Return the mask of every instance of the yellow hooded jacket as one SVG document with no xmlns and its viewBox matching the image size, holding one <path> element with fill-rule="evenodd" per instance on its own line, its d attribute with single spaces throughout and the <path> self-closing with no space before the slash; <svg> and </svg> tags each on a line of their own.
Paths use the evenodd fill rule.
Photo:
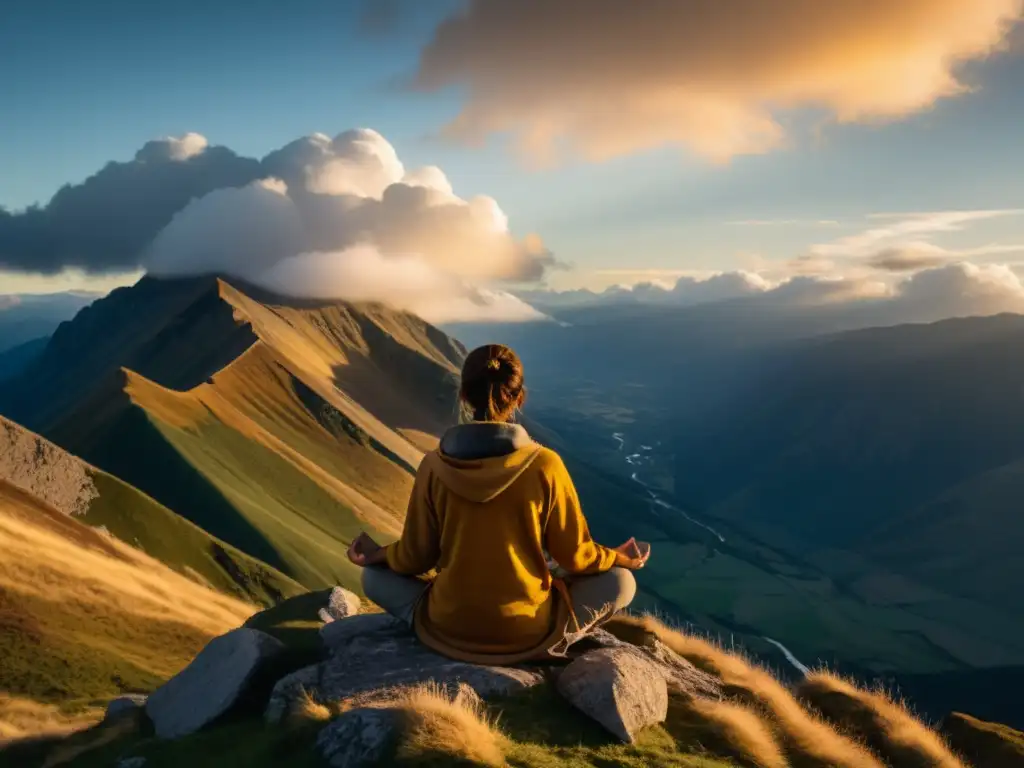
<svg viewBox="0 0 1024 768">
<path fill-rule="evenodd" d="M 439 652 L 459 660 L 511 663 L 541 656 L 562 639 L 570 619 L 569 604 L 548 568 L 545 550 L 569 574 L 590 574 L 609 570 L 615 564 L 615 552 L 592 541 L 572 480 L 558 454 L 528 440 L 503 455 L 474 459 L 458 459 L 438 450 L 426 454 L 416 475 L 401 539 L 387 547 L 387 567 L 401 575 L 422 575 L 436 568 L 438 572 L 415 611 L 415 628 L 420 641 Z M 485 425 L 466 425 L 454 429 L 466 429 Z"/>
</svg>

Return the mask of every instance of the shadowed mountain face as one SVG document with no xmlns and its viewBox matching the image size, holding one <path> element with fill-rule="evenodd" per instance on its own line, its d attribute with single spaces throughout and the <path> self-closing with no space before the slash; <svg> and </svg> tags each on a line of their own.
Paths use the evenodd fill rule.
<svg viewBox="0 0 1024 768">
<path fill-rule="evenodd" d="M 211 278 L 169 281 L 144 278 L 138 285 L 114 292 L 59 329 L 40 358 L 3 389 L 4 410 L 22 423 L 40 430 L 63 447 L 128 482 L 206 530 L 313 588 L 339 582 L 355 584 L 357 574 L 343 555 L 350 541 L 364 527 L 387 541 L 398 535 L 414 470 L 424 450 L 432 446 L 452 414 L 458 361 L 465 352 L 458 344 L 415 317 L 381 307 L 287 301 Z"/>
</svg>

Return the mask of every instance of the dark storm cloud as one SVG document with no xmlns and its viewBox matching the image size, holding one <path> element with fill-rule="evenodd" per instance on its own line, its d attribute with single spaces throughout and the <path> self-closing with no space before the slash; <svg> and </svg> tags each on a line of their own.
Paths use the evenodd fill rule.
<svg viewBox="0 0 1024 768">
<path fill-rule="evenodd" d="M 68 267 L 93 273 L 126 271 L 138 268 L 141 252 L 188 202 L 219 188 L 243 186 L 261 177 L 260 161 L 241 157 L 225 147 L 207 147 L 203 137 L 191 133 L 180 139 L 164 139 L 148 142 L 130 162 L 111 162 L 80 184 L 63 186 L 45 206 L 34 206 L 16 213 L 0 209 L 0 269 L 53 275 Z"/>
</svg>

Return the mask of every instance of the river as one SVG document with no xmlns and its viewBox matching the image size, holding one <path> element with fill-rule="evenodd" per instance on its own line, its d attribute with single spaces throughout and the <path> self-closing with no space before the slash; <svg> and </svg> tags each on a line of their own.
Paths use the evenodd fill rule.
<svg viewBox="0 0 1024 768">
<path fill-rule="evenodd" d="M 726 538 L 719 532 L 709 525 L 695 519 L 686 512 L 663 500 L 650 486 L 640 479 L 638 469 L 634 469 L 631 473 L 631 479 L 642 487 L 650 497 L 651 509 L 654 514 L 659 515 L 659 508 L 673 512 L 681 516 L 689 522 L 711 533 L 722 543 L 726 543 Z M 653 446 L 641 445 L 640 452 L 627 454 L 625 460 L 632 467 L 642 466 L 645 461 L 649 461 L 649 455 L 653 450 Z M 616 432 L 612 436 L 618 444 L 618 451 L 625 453 L 626 445 L 626 439 L 624 433 Z"/>
<path fill-rule="evenodd" d="M 682 516 L 687 521 L 711 533 L 722 543 L 726 543 L 726 538 L 714 528 L 694 518 L 684 511 L 665 501 L 649 486 L 639 476 L 639 469 L 633 469 L 631 473 L 631 479 L 642 487 L 650 497 L 651 510 L 655 515 L 659 515 L 659 508 L 670 511 Z M 767 636 L 761 636 L 764 641 L 779 649 L 789 664 L 802 674 L 807 675 L 811 671 L 793 653 L 780 642 Z M 649 455 L 653 450 L 652 446 L 640 445 L 640 452 L 626 454 L 625 460 L 632 467 L 638 467 L 651 459 Z M 626 437 L 623 433 L 617 432 L 612 434 L 612 438 L 617 442 L 619 452 L 626 453 Z"/>
</svg>

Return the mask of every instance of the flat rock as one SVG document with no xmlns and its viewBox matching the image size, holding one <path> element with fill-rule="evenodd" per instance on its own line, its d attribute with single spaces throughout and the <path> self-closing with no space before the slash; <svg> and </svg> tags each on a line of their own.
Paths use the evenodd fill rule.
<svg viewBox="0 0 1024 768">
<path fill-rule="evenodd" d="M 359 637 L 351 638 L 344 647 L 336 649 L 322 665 L 319 688 L 321 699 L 326 702 L 343 700 L 375 689 L 403 687 L 433 682 L 455 694 L 463 683 L 482 697 L 511 694 L 544 682 L 544 675 L 536 669 L 475 665 L 451 660 L 433 652 L 408 633 L 403 635 Z M 327 626 L 336 626 L 352 620 L 344 620 Z"/>
<path fill-rule="evenodd" d="M 265 723 L 273 725 L 282 722 L 289 712 L 294 704 L 304 692 L 315 694 L 318 688 L 320 673 L 320 664 L 315 664 L 298 670 L 282 678 L 275 684 L 268 702 L 264 715 Z"/>
<path fill-rule="evenodd" d="M 146 706 L 147 696 L 142 694 L 127 694 L 114 699 L 110 701 L 106 709 L 104 719 L 109 720 L 115 719 L 128 714 L 136 712 Z"/>
<path fill-rule="evenodd" d="M 361 609 L 361 602 L 359 597 L 352 592 L 341 587 L 335 587 L 330 593 L 327 606 L 323 609 L 323 613 L 335 620 L 358 615 Z"/>
<path fill-rule="evenodd" d="M 398 728 L 398 713 L 392 709 L 364 707 L 350 710 L 334 720 L 319 733 L 317 740 L 317 749 L 332 768 L 353 768 L 377 763 L 382 760 L 389 743 Z"/>
<path fill-rule="evenodd" d="M 273 637 L 252 628 L 239 628 L 210 641 L 188 666 L 155 691 L 147 700 L 146 711 L 153 723 L 157 735 L 162 738 L 177 738 L 197 731 L 230 709 L 246 691 L 262 665 L 285 649 L 284 645 Z"/>
<path fill-rule="evenodd" d="M 325 646 L 332 651 L 346 647 L 349 641 L 359 637 L 382 636 L 391 636 L 403 634 L 411 634 L 411 629 L 401 621 L 387 614 L 363 614 L 333 621 L 324 625 L 319 631 L 321 639 Z"/>
<path fill-rule="evenodd" d="M 623 742 L 632 743 L 640 731 L 651 725 L 664 722 L 668 709 L 668 689 L 664 674 L 657 663 L 627 648 L 601 648 L 578 657 L 558 676 L 557 689 L 575 707 L 590 717 Z"/>
</svg>

